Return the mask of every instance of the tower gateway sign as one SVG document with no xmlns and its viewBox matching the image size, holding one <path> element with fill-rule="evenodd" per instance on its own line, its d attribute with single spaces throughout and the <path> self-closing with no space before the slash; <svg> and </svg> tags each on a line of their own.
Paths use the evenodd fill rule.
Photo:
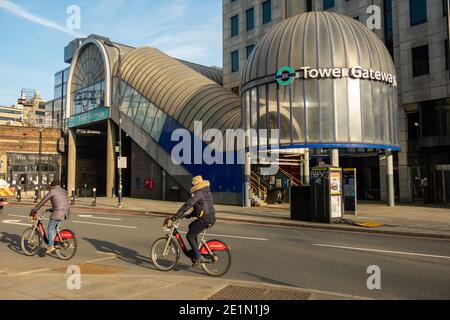
<svg viewBox="0 0 450 320">
<path fill-rule="evenodd" d="M 285 66 L 279 70 L 275 76 L 275 78 L 280 85 L 289 85 L 296 79 L 308 79 L 331 78 L 345 78 L 349 77 L 355 79 L 360 79 L 383 82 L 397 88 L 397 81 L 396 76 L 385 72 L 377 71 L 371 68 L 370 69 L 366 69 L 360 66 L 355 66 L 351 68 L 343 68 L 337 67 L 323 68 L 301 67 L 298 71 L 294 71 L 291 67 Z"/>
</svg>

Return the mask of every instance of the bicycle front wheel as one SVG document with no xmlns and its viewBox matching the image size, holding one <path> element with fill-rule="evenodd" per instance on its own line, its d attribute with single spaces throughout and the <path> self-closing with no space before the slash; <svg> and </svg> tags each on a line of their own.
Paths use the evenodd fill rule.
<svg viewBox="0 0 450 320">
<path fill-rule="evenodd" d="M 27 228 L 23 233 L 21 239 L 21 248 L 24 254 L 28 256 L 32 256 L 36 254 L 38 251 L 41 245 L 42 241 L 41 235 L 39 233 L 37 229 L 35 229 L 33 234 L 33 228 Z"/>
<path fill-rule="evenodd" d="M 153 263 L 156 268 L 161 271 L 169 271 L 173 269 L 177 265 L 180 255 L 178 247 L 172 238 L 170 241 L 167 237 L 163 237 L 156 240 L 153 244 L 151 250 L 150 256 Z"/>
<path fill-rule="evenodd" d="M 211 240 L 206 243 L 207 247 L 208 245 L 209 251 L 204 245 L 201 249 L 202 256 L 208 261 L 200 265 L 206 274 L 211 276 L 218 277 L 222 276 L 228 272 L 231 266 L 231 255 L 230 248 L 224 243 L 218 240 Z"/>
</svg>

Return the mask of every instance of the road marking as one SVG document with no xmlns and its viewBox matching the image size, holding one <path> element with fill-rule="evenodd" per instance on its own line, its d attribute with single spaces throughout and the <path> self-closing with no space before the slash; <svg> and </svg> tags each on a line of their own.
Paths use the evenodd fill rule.
<svg viewBox="0 0 450 320">
<path fill-rule="evenodd" d="M 407 255 L 418 256 L 436 258 L 446 259 L 450 259 L 450 256 L 444 256 L 436 255 L 424 254 L 408 252 L 394 251 L 386 250 L 372 249 L 353 247 L 337 246 L 321 244 L 313 244 L 313 246 L 327 247 L 334 248 L 344 249 L 362 251 L 374 252 L 385 253 L 389 253 L 403 255 Z"/>
<path fill-rule="evenodd" d="M 121 221 L 124 219 L 117 218 L 101 217 L 95 217 L 92 215 L 78 215 L 78 217 L 83 218 L 90 218 L 95 219 L 108 220 Z"/>
<path fill-rule="evenodd" d="M 2 223 L 7 224 L 17 225 L 26 226 L 32 226 L 32 224 L 20 223 L 21 220 L 3 220 Z"/>
<path fill-rule="evenodd" d="M 85 262 L 87 263 L 93 263 L 102 261 L 115 259 L 118 257 L 116 256 L 113 257 L 101 258 L 88 261 Z"/>
<path fill-rule="evenodd" d="M 100 251 L 96 251 L 97 253 L 107 255 L 118 256 L 114 253 L 112 253 Z"/>
<path fill-rule="evenodd" d="M 17 217 L 24 218 L 26 219 L 30 217 L 21 215 L 8 214 L 8 216 Z M 46 218 L 44 218 L 42 219 L 47 221 L 50 219 Z"/>
<path fill-rule="evenodd" d="M 113 227 L 126 228 L 133 229 L 137 229 L 137 227 L 133 226 L 126 226 L 120 225 L 106 224 L 90 222 L 77 221 L 73 221 L 73 223 L 90 224 L 95 225 L 108 226 Z"/>
<path fill-rule="evenodd" d="M 46 268 L 42 269 L 38 269 L 30 271 L 18 273 L 15 275 L 26 275 L 34 273 L 42 272 L 46 271 L 50 271 L 52 269 Z"/>
<path fill-rule="evenodd" d="M 214 234 L 210 234 L 208 233 L 205 235 L 210 236 L 225 237 L 229 238 L 233 238 L 249 240 L 264 241 L 268 241 L 268 239 L 262 238 L 245 237 L 237 236 L 226 235 Z M 182 231 L 179 232 L 185 234 L 188 232 Z"/>
</svg>

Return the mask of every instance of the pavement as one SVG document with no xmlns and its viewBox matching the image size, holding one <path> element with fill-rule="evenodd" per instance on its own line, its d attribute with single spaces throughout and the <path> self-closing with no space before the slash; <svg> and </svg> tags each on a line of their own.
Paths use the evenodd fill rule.
<svg viewBox="0 0 450 320">
<path fill-rule="evenodd" d="M 243 207 L 226 205 L 216 205 L 218 219 L 224 221 L 232 221 L 266 225 L 334 230 L 386 234 L 408 236 L 436 238 L 450 239 L 450 206 L 441 206 L 405 204 L 398 204 L 392 208 L 381 202 L 364 202 L 358 204 L 357 215 L 343 215 L 346 222 L 374 222 L 382 225 L 378 227 L 365 227 L 357 226 L 347 223 L 339 223 L 327 224 L 290 220 L 289 204 L 263 206 L 247 208 Z M 77 198 L 73 208 L 77 210 L 87 210 L 99 213 L 103 212 L 112 213 L 141 214 L 172 215 L 181 207 L 182 203 L 132 198 L 124 198 L 122 208 L 117 207 L 117 198 L 99 197 L 96 202 L 96 206 L 92 208 L 92 198 Z M 21 203 L 17 203 L 14 199 L 10 204 L 17 205 L 33 206 L 32 199 L 23 199 Z"/>
<path fill-rule="evenodd" d="M 79 246 L 75 257 L 69 261 L 62 261 L 53 256 L 44 255 L 45 249 L 35 256 L 30 257 L 23 255 L 20 246 L 21 233 L 31 225 L 28 216 L 30 205 L 9 205 L 0 214 L 0 299 L 231 299 L 235 300 L 294 299 L 450 299 L 450 240 L 424 237 L 418 238 L 360 232 L 348 232 L 318 228 L 288 227 L 276 225 L 221 220 L 207 234 L 207 239 L 220 239 L 232 248 L 232 266 L 228 273 L 220 278 L 209 277 L 199 268 L 193 268 L 188 258 L 182 256 L 176 270 L 164 272 L 156 270 L 148 256 L 152 243 L 165 234 L 161 228 L 165 215 L 159 214 L 147 214 L 137 211 L 117 211 L 113 208 L 74 208 L 70 219 L 63 222 L 63 228 L 75 229 Z M 69 290 L 67 284 L 70 275 L 66 273 L 70 266 L 77 266 L 81 272 L 81 289 Z M 380 289 L 371 290 L 367 284 L 374 266 L 380 269 Z M 181 234 L 186 235 L 188 221 L 184 221 L 180 229 Z"/>
</svg>

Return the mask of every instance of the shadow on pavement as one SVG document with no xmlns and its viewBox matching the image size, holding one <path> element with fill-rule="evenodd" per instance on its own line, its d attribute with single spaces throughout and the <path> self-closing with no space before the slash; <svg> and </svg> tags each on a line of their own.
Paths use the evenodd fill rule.
<svg viewBox="0 0 450 320">
<path fill-rule="evenodd" d="M 140 254 L 136 251 L 132 249 L 126 248 L 110 242 L 97 239 L 83 238 L 85 240 L 89 243 L 94 246 L 97 251 L 114 254 L 117 255 L 117 258 L 125 262 L 141 267 L 153 270 L 158 270 L 151 261 L 149 256 L 144 256 Z M 202 274 L 202 270 L 189 270 L 192 266 L 179 262 L 177 266 L 172 270 L 175 271 L 185 270 L 193 273 Z"/>
<path fill-rule="evenodd" d="M 7 247 L 14 252 L 17 253 L 24 255 L 22 251 L 20 243 L 21 238 L 22 237 L 18 235 L 5 232 L 1 232 L 0 235 L 0 242 L 7 244 Z"/>
<path fill-rule="evenodd" d="M 157 270 L 151 263 L 149 258 L 141 255 L 137 251 L 127 248 L 126 248 L 110 242 L 97 239 L 83 238 L 85 240 L 89 243 L 94 246 L 97 251 L 114 254 L 117 255 L 117 258 L 123 261 L 142 267 L 150 269 Z"/>
<path fill-rule="evenodd" d="M 7 247 L 12 251 L 20 254 L 26 256 L 23 252 L 21 248 L 20 241 L 21 243 L 21 236 L 20 236 L 16 234 L 11 234 L 6 232 L 2 232 L 1 234 L 0 232 L 0 242 L 7 244 Z M 40 258 L 46 257 L 46 249 L 44 248 L 40 248 L 37 254 Z"/>
<path fill-rule="evenodd" d="M 276 280 L 259 275 L 253 273 L 247 272 L 243 272 L 243 274 L 245 274 L 254 278 L 256 278 L 260 281 L 271 284 L 283 286 L 294 287 L 301 288 L 301 287 L 288 283 L 277 280 Z"/>
</svg>

